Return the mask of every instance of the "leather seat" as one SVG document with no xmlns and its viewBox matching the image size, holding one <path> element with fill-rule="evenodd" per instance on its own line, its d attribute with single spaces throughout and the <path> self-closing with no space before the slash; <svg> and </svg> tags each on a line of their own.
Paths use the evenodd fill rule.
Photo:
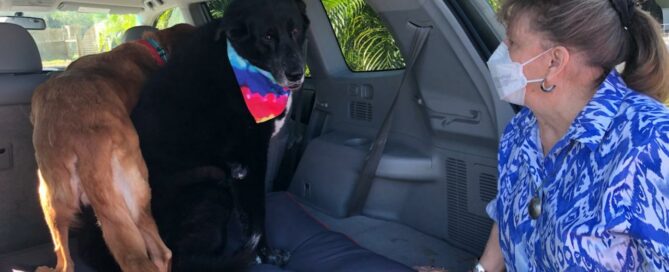
<svg viewBox="0 0 669 272">
<path fill-rule="evenodd" d="M 354 241 L 343 234 L 330 231 L 327 226 L 319 222 L 304 209 L 294 196 L 286 192 L 269 193 L 266 201 L 267 211 L 266 219 L 268 242 L 272 247 L 288 250 L 292 255 L 285 269 L 291 271 L 382 271 L 386 272 L 403 271 L 414 271 L 404 265 L 377 254 L 360 246 Z M 252 271 L 281 271 L 276 268 L 264 267 L 257 267 Z"/>
<path fill-rule="evenodd" d="M 0 41 L 0 91 L 0 106 L 3 105 L 30 103 L 32 93 L 36 86 L 45 81 L 49 77 L 43 71 L 41 59 L 36 43 L 28 31 L 18 25 L 6 23 L 0 23 Z"/>
<path fill-rule="evenodd" d="M 0 208 L 0 254 L 46 242 L 50 239 L 38 200 L 37 187 L 36 166 L 32 144 L 32 128 L 29 118 L 32 93 L 37 86 L 46 80 L 49 76 L 43 69 L 39 51 L 34 40 L 27 30 L 15 24 L 0 23 L 0 115 L 2 119 L 0 123 Z"/>
<path fill-rule="evenodd" d="M 412 269 L 361 247 L 343 234 L 331 231 L 325 226 L 312 217 L 291 194 L 285 192 L 269 193 L 266 200 L 267 214 L 266 218 L 268 242 L 272 247 L 286 250 L 292 255 L 284 269 L 269 265 L 259 265 L 252 267 L 251 272 L 292 271 L 352 271 L 377 271 L 392 272 L 413 271 Z M 0 257 L 0 271 L 10 271 L 19 268 L 29 271 L 38 265 L 51 264 L 55 262 L 51 245 L 44 246 L 20 252 L 10 256 Z M 77 271 L 87 272 L 92 270 L 78 262 L 77 251 L 83 250 L 74 246 L 73 251 Z"/>
</svg>

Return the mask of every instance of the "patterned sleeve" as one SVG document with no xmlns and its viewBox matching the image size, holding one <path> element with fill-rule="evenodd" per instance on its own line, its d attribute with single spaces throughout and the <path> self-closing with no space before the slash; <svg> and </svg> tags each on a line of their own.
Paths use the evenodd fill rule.
<svg viewBox="0 0 669 272">
<path fill-rule="evenodd" d="M 532 112 L 527 108 L 522 108 L 509 122 L 504 128 L 504 131 L 500 137 L 499 148 L 497 155 L 497 171 L 499 175 L 497 179 L 497 196 L 487 204 L 485 210 L 488 215 L 495 223 L 499 223 L 498 210 L 497 203 L 499 203 L 502 187 L 501 181 L 502 177 L 502 169 L 509 159 L 509 152 L 517 135 L 517 128 L 521 126 L 520 124 L 528 119 L 528 115 Z"/>
<path fill-rule="evenodd" d="M 498 208 L 499 198 L 501 194 L 499 191 L 502 187 L 500 182 L 501 178 L 502 166 L 507 163 L 509 150 L 515 137 L 517 137 L 516 130 L 518 123 L 527 119 L 527 115 L 531 112 L 527 108 L 523 108 L 505 127 L 503 134 L 501 134 L 498 155 L 498 173 L 500 173 L 497 186 L 498 190 L 497 196 L 486 205 L 486 212 L 491 219 L 496 223 L 498 223 Z"/>
<path fill-rule="evenodd" d="M 633 157 L 625 161 L 624 171 L 619 172 L 615 177 L 621 179 L 622 194 L 618 194 L 620 207 L 624 208 L 627 221 L 627 232 L 633 240 L 632 248 L 636 248 L 635 259 L 639 269 L 645 271 L 669 271 L 669 144 L 660 140 L 667 137 L 660 136 L 644 144 L 643 148 L 635 148 Z"/>
</svg>

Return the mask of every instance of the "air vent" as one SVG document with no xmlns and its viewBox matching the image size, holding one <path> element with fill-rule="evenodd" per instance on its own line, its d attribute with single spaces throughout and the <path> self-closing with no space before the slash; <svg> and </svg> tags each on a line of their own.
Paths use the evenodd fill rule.
<svg viewBox="0 0 669 272">
<path fill-rule="evenodd" d="M 350 104 L 350 118 L 354 120 L 365 121 L 369 122 L 372 121 L 372 104 L 368 102 L 356 101 L 351 101 Z"/>
<path fill-rule="evenodd" d="M 451 242 L 472 252 L 482 252 L 487 241 L 492 221 L 488 218 L 476 215 L 468 212 L 467 205 L 468 201 L 467 186 L 467 166 L 465 161 L 449 157 L 446 161 L 447 196 L 448 234 Z"/>
<path fill-rule="evenodd" d="M 480 195 L 480 199 L 484 202 L 488 202 L 495 198 L 497 191 L 497 177 L 493 175 L 485 173 L 481 173 L 479 177 Z"/>
</svg>

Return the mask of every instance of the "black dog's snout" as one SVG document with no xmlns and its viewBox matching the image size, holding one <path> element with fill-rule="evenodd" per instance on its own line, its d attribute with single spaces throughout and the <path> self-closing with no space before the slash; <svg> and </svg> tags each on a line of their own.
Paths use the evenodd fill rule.
<svg viewBox="0 0 669 272">
<path fill-rule="evenodd" d="M 293 71 L 291 72 L 286 72 L 286 77 L 288 80 L 293 82 L 301 80 L 304 74 L 304 72 L 302 71 Z"/>
</svg>

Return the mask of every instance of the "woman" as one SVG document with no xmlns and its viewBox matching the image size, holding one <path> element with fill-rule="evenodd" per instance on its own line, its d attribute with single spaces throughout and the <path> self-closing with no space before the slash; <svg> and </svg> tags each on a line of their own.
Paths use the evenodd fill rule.
<svg viewBox="0 0 669 272">
<path fill-rule="evenodd" d="M 502 99 L 525 107 L 513 118 L 502 136 L 499 151 L 499 195 L 486 208 L 495 222 L 485 251 L 475 271 L 583 271 L 669 271 L 669 110 L 659 101 L 665 101 L 669 90 L 669 56 L 661 37 L 659 25 L 630 0 L 508 0 L 502 6 L 500 17 L 507 26 L 507 37 L 488 62 L 497 89 Z M 620 75 L 614 68 L 624 62 L 626 67 Z"/>
</svg>

